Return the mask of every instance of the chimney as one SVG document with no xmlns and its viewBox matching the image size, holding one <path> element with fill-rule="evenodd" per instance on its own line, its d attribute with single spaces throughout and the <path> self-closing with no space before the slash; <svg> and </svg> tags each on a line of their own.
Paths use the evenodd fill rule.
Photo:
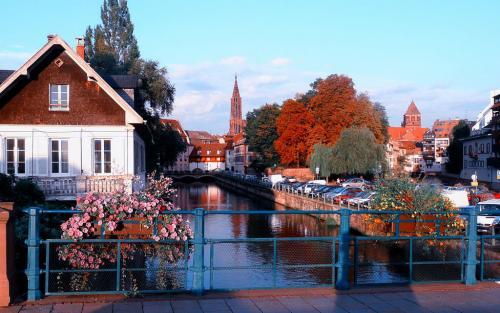
<svg viewBox="0 0 500 313">
<path fill-rule="evenodd" d="M 76 47 L 76 51 L 79 56 L 83 59 L 85 59 L 85 42 L 83 37 L 77 37 L 76 40 L 77 40 Z"/>
<path fill-rule="evenodd" d="M 49 43 L 56 35 L 52 34 L 48 34 L 50 35 L 47 35 L 47 39 Z"/>
</svg>

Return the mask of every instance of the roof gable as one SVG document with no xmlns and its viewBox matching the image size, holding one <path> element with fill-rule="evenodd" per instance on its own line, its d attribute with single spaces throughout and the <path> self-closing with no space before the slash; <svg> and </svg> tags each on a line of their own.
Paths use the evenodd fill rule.
<svg viewBox="0 0 500 313">
<path fill-rule="evenodd" d="M 54 49 L 58 50 L 65 51 L 70 58 L 87 74 L 88 81 L 92 81 L 98 84 L 100 88 L 106 92 L 116 104 L 118 104 L 125 112 L 125 122 L 129 124 L 141 124 L 145 121 L 142 118 L 98 73 L 77 54 L 69 46 L 64 40 L 58 36 L 54 36 L 37 52 L 24 64 L 17 70 L 6 78 L 0 85 L 0 98 L 23 77 L 29 79 L 32 70 L 43 61 L 43 58 L 50 54 Z"/>
<path fill-rule="evenodd" d="M 419 115 L 421 114 L 418 109 L 414 101 L 412 99 L 412 101 L 408 107 L 406 112 L 405 115 Z"/>
</svg>

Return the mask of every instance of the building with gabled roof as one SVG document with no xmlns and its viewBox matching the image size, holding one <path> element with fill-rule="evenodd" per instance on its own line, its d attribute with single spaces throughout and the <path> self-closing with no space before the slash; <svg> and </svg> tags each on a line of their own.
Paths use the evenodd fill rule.
<svg viewBox="0 0 500 313">
<path fill-rule="evenodd" d="M 419 172 L 422 159 L 422 149 L 420 145 L 424 138 L 424 134 L 428 131 L 428 128 L 421 127 L 421 114 L 413 100 L 408 107 L 403 117 L 403 121 L 400 127 L 388 127 L 390 149 L 387 149 L 388 153 L 387 158 L 392 169 L 401 168 L 406 172 L 411 173 Z M 406 159 L 404 164 L 400 164 L 402 159 Z"/>
<path fill-rule="evenodd" d="M 146 133 L 142 117 L 134 110 L 134 96 L 139 83 L 127 84 L 126 88 L 118 81 L 111 83 L 95 71 L 84 59 L 83 38 L 77 41 L 77 53 L 58 35 L 50 35 L 46 44 L 18 69 L 12 72 L 0 70 L 0 173 L 12 174 L 18 177 L 30 177 L 39 185 L 49 200 L 74 200 L 78 196 L 92 191 L 111 192 L 123 187 L 130 191 L 141 188 L 145 182 L 145 146 L 143 138 Z M 135 78 L 131 77 L 126 79 L 131 83 Z M 122 89 L 131 89 L 129 93 Z"/>
<path fill-rule="evenodd" d="M 190 170 L 189 162 L 189 158 L 194 148 L 187 133 L 183 128 L 179 120 L 173 119 L 161 119 L 162 123 L 171 127 L 171 129 L 178 132 L 181 138 L 185 144 L 186 148 L 183 152 L 179 153 L 175 162 L 175 163 L 165 169 L 166 171 L 177 172 L 182 172 Z"/>
</svg>

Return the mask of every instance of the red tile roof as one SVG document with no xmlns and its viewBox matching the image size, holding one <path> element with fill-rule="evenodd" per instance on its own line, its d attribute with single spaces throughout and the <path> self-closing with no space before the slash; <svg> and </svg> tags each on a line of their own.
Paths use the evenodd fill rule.
<svg viewBox="0 0 500 313">
<path fill-rule="evenodd" d="M 396 141 L 422 141 L 424 136 L 425 132 L 429 130 L 428 128 L 416 127 L 388 127 L 388 131 L 390 136 L 390 139 Z"/>
<path fill-rule="evenodd" d="M 460 121 L 459 119 L 447 120 L 439 120 L 439 119 L 434 122 L 432 129 L 435 134 L 436 138 L 443 138 L 450 137 L 452 134 L 453 129 Z"/>
</svg>

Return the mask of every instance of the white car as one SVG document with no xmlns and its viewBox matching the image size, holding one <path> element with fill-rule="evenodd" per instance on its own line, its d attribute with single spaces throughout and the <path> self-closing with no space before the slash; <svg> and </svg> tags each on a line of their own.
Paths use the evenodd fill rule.
<svg viewBox="0 0 500 313">
<path fill-rule="evenodd" d="M 367 205 L 371 200 L 376 193 L 377 192 L 370 192 L 366 191 L 359 194 L 359 195 L 353 198 L 347 200 L 347 203 L 350 205 L 357 205 L 355 206 L 362 205 Z"/>
<path fill-rule="evenodd" d="M 363 187 L 367 184 L 369 183 L 369 182 L 361 178 L 354 178 L 346 181 L 341 184 L 343 188 L 354 187 L 359 187 L 359 188 Z"/>
<path fill-rule="evenodd" d="M 493 233 L 498 234 L 500 231 L 500 199 L 493 199 L 484 201 L 477 204 L 479 209 L 477 220 L 477 226 L 478 232 L 483 233 Z M 488 212 L 486 213 L 480 213 L 482 212 Z"/>
</svg>

